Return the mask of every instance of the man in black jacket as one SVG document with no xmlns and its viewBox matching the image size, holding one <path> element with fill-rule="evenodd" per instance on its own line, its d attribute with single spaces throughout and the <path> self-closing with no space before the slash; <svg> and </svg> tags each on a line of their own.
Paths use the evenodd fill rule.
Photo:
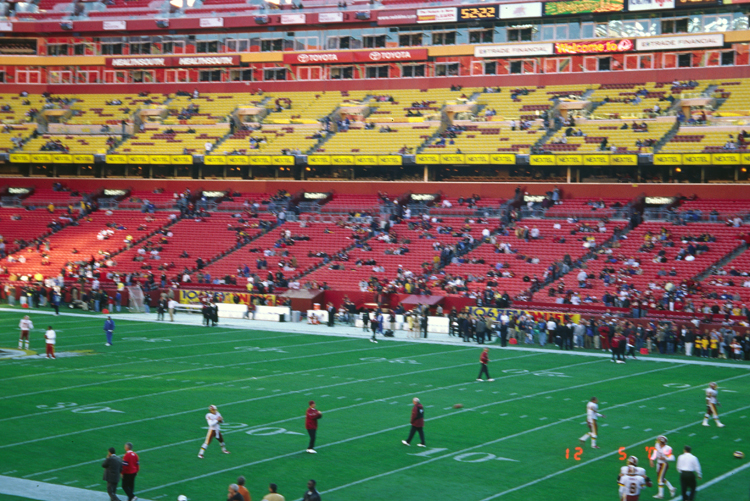
<svg viewBox="0 0 750 501">
<path fill-rule="evenodd" d="M 122 467 L 122 461 L 115 453 L 115 448 L 111 446 L 108 450 L 108 454 L 102 465 L 105 470 L 103 478 L 107 483 L 107 491 L 111 501 L 120 501 L 116 494 L 116 492 L 120 479 Z"/>
</svg>

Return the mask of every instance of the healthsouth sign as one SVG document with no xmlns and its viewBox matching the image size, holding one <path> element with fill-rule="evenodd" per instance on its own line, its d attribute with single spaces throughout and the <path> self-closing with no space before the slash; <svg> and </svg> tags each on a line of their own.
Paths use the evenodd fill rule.
<svg viewBox="0 0 750 501">
<path fill-rule="evenodd" d="M 335 52 L 307 53 L 287 53 L 283 55 L 283 63 L 296 65 L 337 63 L 350 63 L 359 62 L 363 63 L 372 62 L 393 62 L 404 61 L 425 60 L 429 57 L 426 49 L 412 49 L 410 50 L 392 50 L 370 51 Z"/>
<path fill-rule="evenodd" d="M 107 66 L 117 68 L 134 68 L 157 67 L 188 67 L 211 66 L 235 66 L 239 65 L 239 56 L 190 56 L 186 57 L 152 57 L 130 58 L 125 57 L 119 58 L 111 58 L 107 59 Z"/>
</svg>

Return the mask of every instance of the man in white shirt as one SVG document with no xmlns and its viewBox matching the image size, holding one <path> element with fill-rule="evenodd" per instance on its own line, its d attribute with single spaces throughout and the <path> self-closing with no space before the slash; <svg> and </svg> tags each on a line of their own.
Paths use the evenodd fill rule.
<svg viewBox="0 0 750 501">
<path fill-rule="evenodd" d="M 691 453 L 691 447 L 686 445 L 684 448 L 684 453 L 679 456 L 677 460 L 676 469 L 680 474 L 680 478 L 682 497 L 682 501 L 693 501 L 695 496 L 696 486 L 696 478 L 702 478 L 702 474 L 700 464 L 696 456 Z"/>
<path fill-rule="evenodd" d="M 585 270 L 581 270 L 577 275 L 577 279 L 579 283 L 579 287 L 585 287 L 588 276 Z"/>
<path fill-rule="evenodd" d="M 46 348 L 46 352 L 47 358 L 56 359 L 55 354 L 55 350 L 56 334 L 52 327 L 53 326 L 48 326 L 48 330 L 45 333 Z"/>
<path fill-rule="evenodd" d="M 174 313 L 175 309 L 178 304 L 176 300 L 172 299 L 171 298 L 168 302 L 168 311 L 170 315 L 170 321 L 174 322 Z"/>
</svg>

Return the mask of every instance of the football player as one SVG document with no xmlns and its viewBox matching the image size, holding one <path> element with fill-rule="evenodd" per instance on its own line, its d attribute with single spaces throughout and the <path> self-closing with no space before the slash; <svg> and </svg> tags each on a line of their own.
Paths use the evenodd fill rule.
<svg viewBox="0 0 750 501">
<path fill-rule="evenodd" d="M 645 486 L 649 487 L 653 486 L 649 478 L 637 474 L 637 468 L 631 465 L 626 467 L 628 472 L 621 479 L 625 493 L 621 499 L 624 501 L 638 501 L 641 489 Z"/>
<path fill-rule="evenodd" d="M 706 394 L 706 402 L 707 408 L 702 425 L 708 427 L 709 425 L 709 419 L 712 415 L 718 428 L 721 428 L 725 426 L 719 419 L 717 408 L 719 404 L 717 400 L 718 393 L 718 389 L 717 383 L 711 382 L 705 392 Z"/>
<path fill-rule="evenodd" d="M 657 499 L 663 499 L 664 484 L 668 487 L 671 497 L 675 496 L 676 490 L 672 485 L 665 477 L 669 466 L 668 462 L 676 460 L 671 447 L 667 445 L 668 439 L 664 436 L 659 436 L 656 442 L 650 458 L 650 466 L 653 467 L 656 461 L 657 478 L 658 484 L 658 493 L 653 497 Z"/>
<path fill-rule="evenodd" d="M 623 483 L 623 478 L 630 473 L 628 473 L 632 469 L 634 475 L 640 476 L 644 478 L 647 478 L 646 472 L 644 468 L 638 466 L 638 458 L 634 456 L 630 456 L 627 460 L 627 464 L 621 467 L 619 476 L 618 477 L 619 493 L 621 501 L 625 501 L 627 493 Z"/>
<path fill-rule="evenodd" d="M 587 420 L 587 425 L 589 429 L 589 432 L 585 434 L 579 439 L 582 446 L 588 438 L 591 437 L 591 447 L 594 449 L 600 449 L 596 444 L 598 425 L 598 417 L 606 417 L 598 412 L 598 401 L 597 397 L 592 397 L 586 408 Z"/>
<path fill-rule="evenodd" d="M 208 426 L 208 431 L 204 442 L 197 457 L 203 459 L 205 451 L 213 438 L 216 437 L 221 446 L 223 453 L 227 454 L 231 453 L 226 448 L 220 428 L 220 424 L 224 420 L 215 405 L 209 405 L 209 412 L 205 416 Z"/>
</svg>

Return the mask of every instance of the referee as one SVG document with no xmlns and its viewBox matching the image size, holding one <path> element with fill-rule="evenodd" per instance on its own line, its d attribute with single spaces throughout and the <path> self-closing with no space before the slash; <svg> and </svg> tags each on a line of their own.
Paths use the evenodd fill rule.
<svg viewBox="0 0 750 501">
<path fill-rule="evenodd" d="M 695 498 L 696 484 L 696 478 L 702 478 L 702 474 L 700 464 L 696 456 L 691 453 L 691 447 L 686 445 L 684 448 L 684 453 L 677 458 L 676 469 L 680 474 L 681 492 L 683 501 L 693 501 Z"/>
</svg>

